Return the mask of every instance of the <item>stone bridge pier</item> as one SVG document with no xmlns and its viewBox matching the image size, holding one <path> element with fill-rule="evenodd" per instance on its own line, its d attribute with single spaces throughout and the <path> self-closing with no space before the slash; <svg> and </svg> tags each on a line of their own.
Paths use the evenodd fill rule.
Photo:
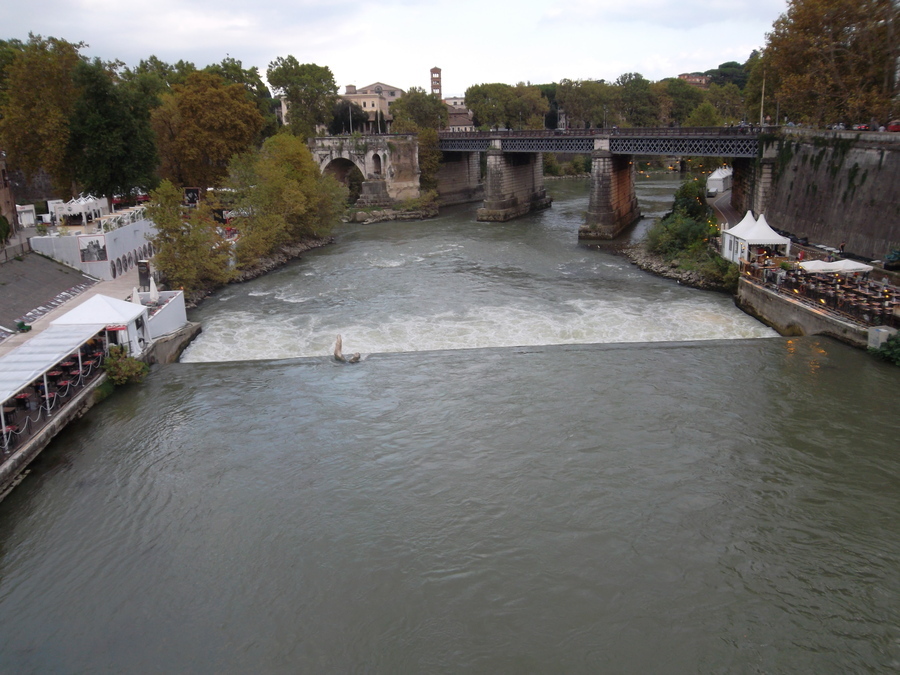
<svg viewBox="0 0 900 675">
<path fill-rule="evenodd" d="M 437 173 L 438 195 L 441 205 L 450 205 L 482 201 L 484 197 L 484 186 L 481 179 L 481 171 L 480 152 L 451 152 L 445 151 Z"/>
<path fill-rule="evenodd" d="M 541 153 L 521 152 L 504 153 L 499 140 L 494 140 L 487 152 L 487 168 L 485 182 L 483 207 L 478 209 L 476 219 L 480 221 L 495 222 L 504 222 L 533 211 L 548 208 L 553 200 L 546 195 L 543 178 L 543 159 Z"/>
<path fill-rule="evenodd" d="M 631 155 L 613 154 L 607 149 L 595 149 L 591 154 L 592 162 L 589 206 L 584 225 L 579 228 L 579 239 L 613 239 L 641 217 L 635 192 L 635 168 Z"/>
</svg>

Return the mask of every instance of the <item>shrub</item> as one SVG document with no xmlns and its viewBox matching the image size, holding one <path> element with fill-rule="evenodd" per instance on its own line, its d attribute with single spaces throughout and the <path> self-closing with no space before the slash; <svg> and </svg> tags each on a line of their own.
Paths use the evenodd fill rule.
<svg viewBox="0 0 900 675">
<path fill-rule="evenodd" d="M 109 355 L 105 360 L 103 366 L 110 381 L 116 385 L 121 385 L 129 382 L 140 383 L 149 371 L 148 365 L 128 355 L 124 346 L 112 346 L 109 351 Z"/>
<path fill-rule="evenodd" d="M 900 331 L 890 336 L 880 348 L 876 349 L 869 349 L 868 351 L 879 359 L 887 361 L 896 365 L 900 366 Z"/>
</svg>

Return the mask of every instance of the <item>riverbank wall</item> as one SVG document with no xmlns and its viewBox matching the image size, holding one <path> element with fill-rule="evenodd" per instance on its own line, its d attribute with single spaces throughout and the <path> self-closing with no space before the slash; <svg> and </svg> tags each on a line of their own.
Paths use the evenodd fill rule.
<svg viewBox="0 0 900 675">
<path fill-rule="evenodd" d="M 97 378 L 89 383 L 61 408 L 55 412 L 50 420 L 0 464 L 0 501 L 25 477 L 27 468 L 62 430 L 85 414 L 104 398 L 98 394 L 98 390 L 107 380 L 106 373 L 101 373 Z M 178 330 L 157 339 L 140 359 L 149 365 L 171 363 L 175 362 L 186 347 L 201 331 L 201 324 L 190 322 Z"/>
<path fill-rule="evenodd" d="M 881 261 L 892 249 L 900 247 L 900 134 L 883 132 L 830 132 L 788 128 L 777 136 L 761 137 L 761 156 L 756 160 L 755 185 L 741 192 L 736 187 L 733 205 L 742 212 L 748 209 L 764 213 L 772 226 L 811 241 L 836 248 L 845 242 L 847 253 Z"/>
<path fill-rule="evenodd" d="M 107 374 L 103 373 L 87 385 L 60 409 L 53 416 L 38 432 L 19 447 L 0 465 L 0 501 L 23 479 L 27 468 L 62 430 L 71 422 L 83 416 L 97 401 L 96 390 L 107 381 Z"/>
</svg>

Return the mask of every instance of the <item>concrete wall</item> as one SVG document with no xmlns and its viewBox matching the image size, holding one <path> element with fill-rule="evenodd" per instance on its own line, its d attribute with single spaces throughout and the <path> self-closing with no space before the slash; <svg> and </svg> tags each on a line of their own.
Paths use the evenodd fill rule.
<svg viewBox="0 0 900 675">
<path fill-rule="evenodd" d="M 484 185 L 481 180 L 480 152 L 444 152 L 442 161 L 437 172 L 438 194 L 441 205 L 448 205 L 480 201 L 484 199 Z"/>
<path fill-rule="evenodd" d="M 868 337 L 868 329 L 843 321 L 796 300 L 749 282 L 742 278 L 739 282 L 738 291 L 735 301 L 736 305 L 744 311 L 760 320 L 785 336 L 798 335 L 826 335 L 857 347 L 866 348 Z"/>
<path fill-rule="evenodd" d="M 764 212 L 770 225 L 814 242 L 836 247 L 845 242 L 847 251 L 880 260 L 894 248 L 900 248 L 900 133 L 813 132 L 793 131 L 764 143 L 762 171 L 756 182 L 752 207 L 757 213 Z M 765 161 L 770 158 L 772 182 L 765 197 Z"/>
<path fill-rule="evenodd" d="M 477 213 L 477 221 L 502 222 L 521 216 L 531 211 L 549 207 L 552 200 L 546 196 L 543 181 L 543 156 L 539 153 L 503 153 L 499 147 L 492 147 L 487 152 L 487 171 L 485 179 L 485 194 L 484 205 Z"/>
</svg>

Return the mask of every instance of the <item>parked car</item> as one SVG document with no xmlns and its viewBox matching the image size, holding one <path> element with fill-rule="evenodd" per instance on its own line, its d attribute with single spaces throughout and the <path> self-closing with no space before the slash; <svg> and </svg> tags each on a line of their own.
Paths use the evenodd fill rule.
<svg viewBox="0 0 900 675">
<path fill-rule="evenodd" d="M 869 130 L 869 125 L 867 124 L 856 124 L 852 126 L 853 130 Z"/>
<path fill-rule="evenodd" d="M 900 119 L 896 119 L 898 120 L 893 120 L 889 123 L 887 127 L 887 131 L 892 132 L 900 132 Z"/>
</svg>

